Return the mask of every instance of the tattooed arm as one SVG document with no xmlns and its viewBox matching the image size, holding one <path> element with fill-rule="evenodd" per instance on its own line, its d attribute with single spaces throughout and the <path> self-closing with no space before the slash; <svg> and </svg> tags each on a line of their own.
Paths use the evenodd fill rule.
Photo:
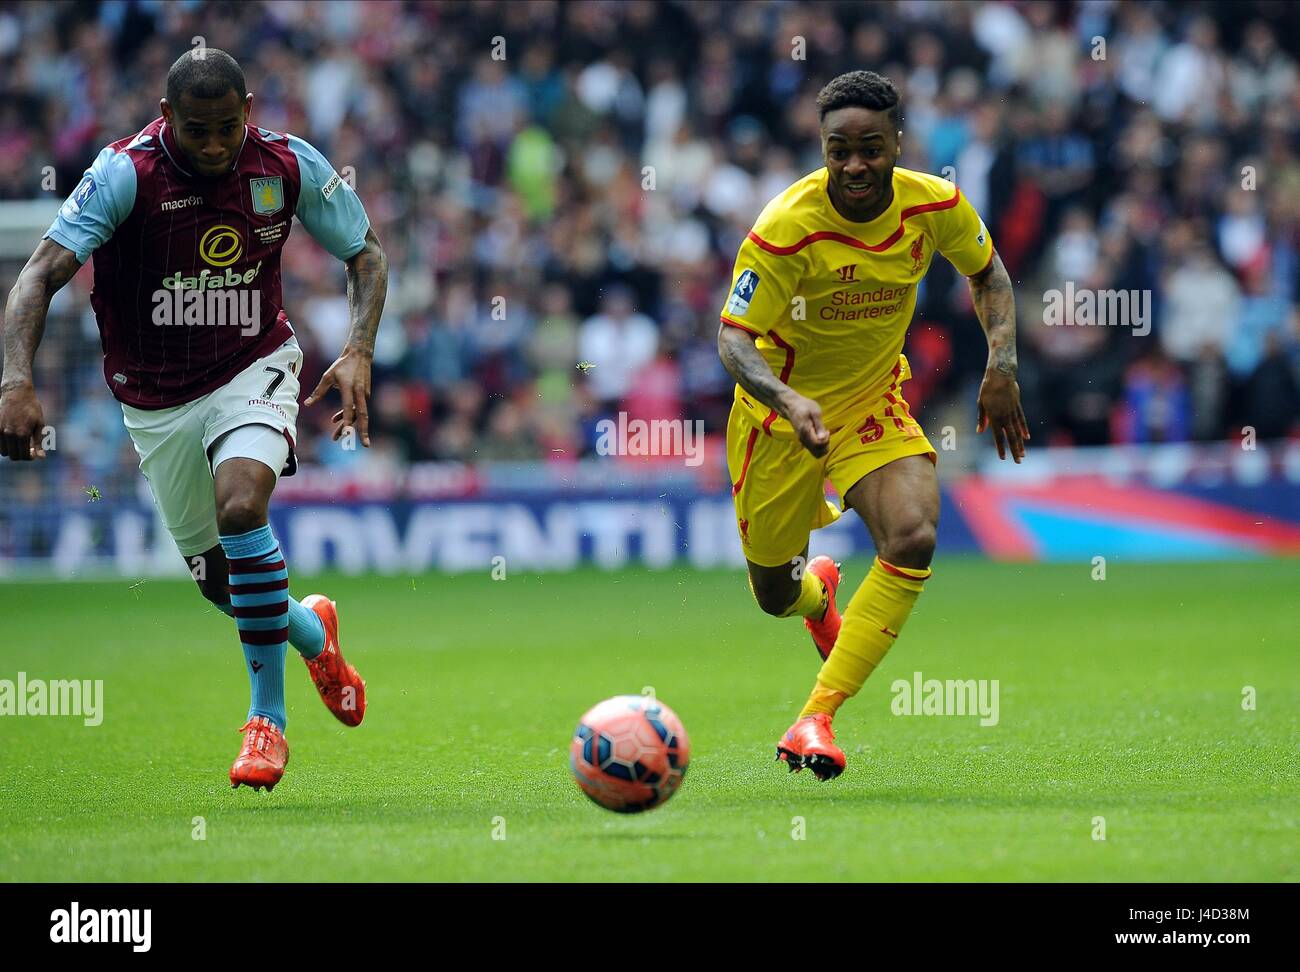
<svg viewBox="0 0 1300 972">
<path fill-rule="evenodd" d="M 792 424 L 802 444 L 815 456 L 825 456 L 829 443 L 829 434 L 823 423 L 820 407 L 816 402 L 799 394 L 777 378 L 754 344 L 755 337 L 742 329 L 723 323 L 720 327 L 718 338 L 719 355 L 728 373 L 754 398 L 773 409 Z"/>
<path fill-rule="evenodd" d="M 33 360 L 43 333 L 50 300 L 82 267 L 73 252 L 50 239 L 43 239 L 21 272 L 9 296 L 3 319 L 4 370 L 0 382 L 0 455 L 19 462 L 46 456 L 41 442 L 45 419 L 33 385 Z"/>
<path fill-rule="evenodd" d="M 352 326 L 342 353 L 324 374 L 303 405 L 310 405 L 321 399 L 330 387 L 339 387 L 343 408 L 332 417 L 339 424 L 333 436 L 337 442 L 346 427 L 355 426 L 359 432 L 363 446 L 369 447 L 367 400 L 371 391 L 371 369 L 375 339 L 386 296 L 388 273 L 386 254 L 371 228 L 366 235 L 363 249 L 347 260 L 347 293 Z"/>
<path fill-rule="evenodd" d="M 1015 462 L 1019 463 L 1025 454 L 1024 442 L 1030 438 L 1016 380 L 1017 364 L 1015 337 L 1016 319 L 1012 282 L 999 256 L 995 253 L 989 266 L 980 273 L 968 278 L 975 310 L 989 344 L 989 359 L 978 396 L 978 415 L 977 434 L 990 427 L 1000 459 L 1005 459 L 1008 447 Z"/>
</svg>

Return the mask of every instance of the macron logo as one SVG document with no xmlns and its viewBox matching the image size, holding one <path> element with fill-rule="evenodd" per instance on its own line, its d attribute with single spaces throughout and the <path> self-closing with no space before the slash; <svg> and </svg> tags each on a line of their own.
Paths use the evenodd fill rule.
<svg viewBox="0 0 1300 972">
<path fill-rule="evenodd" d="M 135 952 L 148 952 L 151 946 L 151 909 L 89 909 L 82 912 L 77 901 L 73 901 L 69 910 L 59 909 L 51 913 L 50 940 L 55 943 L 131 943 Z"/>
<path fill-rule="evenodd" d="M 160 204 L 160 211 L 174 211 L 196 205 L 201 205 L 203 200 L 200 196 L 193 195 L 179 199 L 165 201 Z"/>
</svg>

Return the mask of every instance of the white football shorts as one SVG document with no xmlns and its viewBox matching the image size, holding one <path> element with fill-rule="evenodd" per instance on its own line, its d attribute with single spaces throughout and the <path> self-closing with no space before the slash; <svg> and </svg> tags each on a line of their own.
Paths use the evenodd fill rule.
<svg viewBox="0 0 1300 972">
<path fill-rule="evenodd" d="M 271 354 L 257 360 L 223 386 L 184 405 L 151 411 L 122 404 L 124 421 L 140 459 L 140 468 L 148 482 L 163 523 L 186 558 L 206 551 L 219 544 L 214 489 L 214 469 L 225 459 L 238 457 L 258 460 L 273 470 L 277 477 L 295 472 L 294 445 L 303 353 L 295 338 L 291 338 Z"/>
</svg>

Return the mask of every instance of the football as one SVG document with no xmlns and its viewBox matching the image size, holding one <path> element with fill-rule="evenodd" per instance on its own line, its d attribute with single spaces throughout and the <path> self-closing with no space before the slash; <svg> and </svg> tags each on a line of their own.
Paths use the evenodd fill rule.
<svg viewBox="0 0 1300 972">
<path fill-rule="evenodd" d="M 571 745 L 571 768 L 578 785 L 591 800 L 605 808 L 619 813 L 635 813 L 649 810 L 666 802 L 679 787 L 687 769 L 689 757 L 689 742 L 681 721 L 667 705 L 653 698 L 626 695 L 613 697 L 596 705 L 581 718 Z"/>
</svg>

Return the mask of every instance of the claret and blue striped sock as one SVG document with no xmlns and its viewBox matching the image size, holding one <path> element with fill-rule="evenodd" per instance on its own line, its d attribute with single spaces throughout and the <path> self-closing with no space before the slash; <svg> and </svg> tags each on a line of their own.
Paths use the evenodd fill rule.
<svg viewBox="0 0 1300 972">
<path fill-rule="evenodd" d="M 228 562 L 231 603 L 247 665 L 251 687 L 249 717 L 264 716 L 283 730 L 287 721 L 284 693 L 284 664 L 289 632 L 288 571 L 278 544 L 268 524 L 243 534 L 223 535 L 219 538 Z"/>
<path fill-rule="evenodd" d="M 305 660 L 315 658 L 325 648 L 325 633 L 323 623 L 315 612 L 304 606 L 301 602 L 290 596 L 287 601 L 288 613 L 288 641 Z M 215 605 L 218 609 L 230 617 L 235 617 L 233 606 L 229 603 Z"/>
</svg>

